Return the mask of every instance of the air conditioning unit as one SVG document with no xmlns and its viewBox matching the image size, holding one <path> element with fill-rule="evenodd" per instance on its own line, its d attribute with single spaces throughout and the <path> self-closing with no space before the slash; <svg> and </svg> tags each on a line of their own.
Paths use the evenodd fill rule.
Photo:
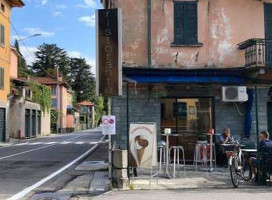
<svg viewBox="0 0 272 200">
<path fill-rule="evenodd" d="M 244 102 L 248 100 L 247 89 L 245 86 L 225 86 L 227 87 L 222 87 L 222 98 L 223 102 Z"/>
</svg>

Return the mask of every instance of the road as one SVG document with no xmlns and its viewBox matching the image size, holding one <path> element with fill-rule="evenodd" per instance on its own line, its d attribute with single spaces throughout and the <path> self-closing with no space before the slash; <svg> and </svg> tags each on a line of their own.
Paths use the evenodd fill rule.
<svg viewBox="0 0 272 200">
<path fill-rule="evenodd" d="M 20 195 L 34 188 L 36 183 L 40 184 L 52 176 L 53 173 L 57 174 L 62 171 L 61 169 L 67 168 L 71 165 L 73 161 L 77 161 L 86 152 L 94 149 L 93 147 L 101 140 L 102 136 L 100 129 L 95 129 L 87 131 L 43 138 L 31 141 L 0 148 L 0 199 L 15 199 L 17 193 L 17 198 L 20 199 Z"/>
<path fill-rule="evenodd" d="M 114 199 L 123 200 L 165 200 L 165 199 L 172 200 L 231 200 L 247 200 L 251 199 L 262 200 L 266 200 L 271 199 L 272 193 L 271 188 L 256 188 L 244 189 L 246 188 L 240 189 L 206 189 L 184 190 L 161 190 L 163 191 L 156 190 L 151 190 L 141 191 L 137 190 L 123 191 L 114 191 L 97 197 L 91 199 L 93 200 L 110 200 Z M 79 198 L 84 200 L 88 198 L 86 198 Z"/>
</svg>

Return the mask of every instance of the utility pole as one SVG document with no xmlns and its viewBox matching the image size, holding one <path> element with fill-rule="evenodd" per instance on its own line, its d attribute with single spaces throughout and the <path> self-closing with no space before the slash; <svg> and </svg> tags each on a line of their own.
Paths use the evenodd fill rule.
<svg viewBox="0 0 272 200">
<path fill-rule="evenodd" d="M 57 130 L 57 133 L 59 133 L 59 129 L 60 129 L 60 133 L 62 132 L 61 127 L 61 118 L 60 113 L 61 115 L 60 108 L 60 95 L 61 97 L 60 93 L 59 80 L 59 70 L 57 65 L 57 85 L 56 89 L 57 93 L 57 122 L 56 126 Z"/>
</svg>

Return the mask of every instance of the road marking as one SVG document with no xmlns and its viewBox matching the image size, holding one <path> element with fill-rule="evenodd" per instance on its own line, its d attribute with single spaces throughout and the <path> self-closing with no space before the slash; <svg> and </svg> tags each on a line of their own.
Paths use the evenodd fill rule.
<svg viewBox="0 0 272 200">
<path fill-rule="evenodd" d="M 26 195 L 32 191 L 56 176 L 64 171 L 79 161 L 90 153 L 97 148 L 98 144 L 97 144 L 91 148 L 87 151 L 74 160 L 57 171 L 48 176 L 31 186 L 25 189 L 9 198 L 6 200 L 17 200 L 21 199 Z M 105 137 L 104 135 L 100 140 L 99 142 L 101 142 Z"/>
<path fill-rule="evenodd" d="M 45 146 L 37 148 L 22 152 L 16 154 L 8 155 L 10 156 L 0 157 L 0 160 L 3 160 L 8 158 L 13 157 L 24 154 L 35 151 L 49 147 L 55 145 L 53 144 L 51 145 Z"/>
</svg>

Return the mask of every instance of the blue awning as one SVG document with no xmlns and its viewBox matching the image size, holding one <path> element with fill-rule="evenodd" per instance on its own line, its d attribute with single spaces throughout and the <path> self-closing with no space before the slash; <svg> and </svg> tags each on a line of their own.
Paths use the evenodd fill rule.
<svg viewBox="0 0 272 200">
<path fill-rule="evenodd" d="M 124 67 L 123 70 L 124 76 L 128 79 L 132 80 L 138 83 L 162 83 L 183 84 L 181 83 L 187 84 L 191 83 L 192 84 L 209 84 L 214 83 L 227 85 L 225 84 L 238 84 L 242 85 L 247 83 L 247 79 L 245 77 L 244 73 L 241 68 L 219 69 L 172 69 L 150 68 L 134 68 Z"/>
</svg>

